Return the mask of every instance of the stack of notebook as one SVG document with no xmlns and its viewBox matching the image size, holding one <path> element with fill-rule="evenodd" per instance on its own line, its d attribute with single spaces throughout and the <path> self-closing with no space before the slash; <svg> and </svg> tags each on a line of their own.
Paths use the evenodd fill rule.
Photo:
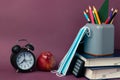
<svg viewBox="0 0 120 80">
<path fill-rule="evenodd" d="M 120 50 L 115 50 L 115 53 L 113 55 L 100 57 L 90 56 L 92 55 L 87 54 L 80 52 L 82 53 L 78 52 L 80 53 L 77 52 L 74 58 L 77 60 L 73 62 L 75 63 L 74 64 L 72 72 L 76 77 L 80 77 L 82 75 L 83 77 L 83 74 L 86 78 L 91 79 L 109 79 L 116 78 L 120 78 Z M 82 67 L 79 67 L 80 66 Z"/>
</svg>

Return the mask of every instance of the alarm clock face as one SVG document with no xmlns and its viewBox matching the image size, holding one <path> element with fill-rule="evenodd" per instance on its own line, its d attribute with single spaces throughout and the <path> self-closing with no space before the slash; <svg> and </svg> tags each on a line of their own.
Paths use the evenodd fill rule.
<svg viewBox="0 0 120 80">
<path fill-rule="evenodd" d="M 29 51 L 22 51 L 24 52 L 20 52 L 17 56 L 16 59 L 16 63 L 19 68 L 19 69 L 24 70 L 28 70 L 32 68 L 34 66 L 35 62 L 35 58 L 33 54 Z"/>
</svg>

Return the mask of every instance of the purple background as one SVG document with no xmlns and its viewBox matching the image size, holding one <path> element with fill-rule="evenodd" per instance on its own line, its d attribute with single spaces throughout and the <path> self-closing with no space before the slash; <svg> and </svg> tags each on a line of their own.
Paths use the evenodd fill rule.
<svg viewBox="0 0 120 80">
<path fill-rule="evenodd" d="M 42 80 L 53 80 L 71 80 L 69 79 L 80 80 L 71 75 L 62 78 L 58 78 L 55 74 L 52 74 L 48 72 L 44 72 L 38 71 L 31 73 L 24 74 L 22 73 L 16 73 L 10 63 L 10 62 L 9 58 L 11 54 L 11 50 L 12 46 L 16 44 L 16 40 L 23 38 L 25 38 L 29 41 L 34 44 L 35 48 L 35 52 L 36 57 L 38 57 L 41 51 L 51 51 L 55 57 L 57 62 L 58 63 L 59 63 L 66 53 L 71 45 L 79 29 L 86 24 L 87 21 L 85 19 L 83 15 L 83 10 L 85 10 L 90 5 L 95 5 L 98 10 L 102 4 L 104 0 L 0 0 L 0 50 L 0 80 L 37 80 L 42 78 Z M 120 29 L 119 24 L 120 18 L 119 11 L 114 21 L 115 29 L 115 47 L 116 49 L 120 49 Z M 110 0 L 110 8 L 118 8 L 120 11 L 120 0 Z M 84 79 L 86 78 L 82 78 L 80 79 Z"/>
</svg>

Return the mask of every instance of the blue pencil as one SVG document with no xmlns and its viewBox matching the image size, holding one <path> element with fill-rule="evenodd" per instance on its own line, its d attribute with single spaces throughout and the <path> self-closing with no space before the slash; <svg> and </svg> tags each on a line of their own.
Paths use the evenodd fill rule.
<svg viewBox="0 0 120 80">
<path fill-rule="evenodd" d="M 111 8 L 110 14 L 110 18 L 111 18 L 113 14 L 113 10 L 115 9 Z"/>
<path fill-rule="evenodd" d="M 108 22 L 110 24 L 112 20 L 113 20 L 116 15 L 118 11 L 116 8 L 114 12 L 113 13 L 113 14 Z"/>
<path fill-rule="evenodd" d="M 84 10 L 83 12 L 86 19 L 89 23 L 91 22 L 88 16 Z"/>
</svg>

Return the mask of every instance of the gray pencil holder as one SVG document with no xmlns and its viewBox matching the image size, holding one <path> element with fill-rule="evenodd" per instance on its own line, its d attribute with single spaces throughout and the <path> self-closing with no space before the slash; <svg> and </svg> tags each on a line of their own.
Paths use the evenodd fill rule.
<svg viewBox="0 0 120 80">
<path fill-rule="evenodd" d="M 89 37 L 85 37 L 84 48 L 84 52 L 95 56 L 100 56 L 109 55 L 114 53 L 114 25 L 112 24 L 100 24 L 102 25 L 96 24 L 92 24 L 88 23 L 84 26 L 91 28 L 90 29 L 91 36 Z"/>
</svg>

